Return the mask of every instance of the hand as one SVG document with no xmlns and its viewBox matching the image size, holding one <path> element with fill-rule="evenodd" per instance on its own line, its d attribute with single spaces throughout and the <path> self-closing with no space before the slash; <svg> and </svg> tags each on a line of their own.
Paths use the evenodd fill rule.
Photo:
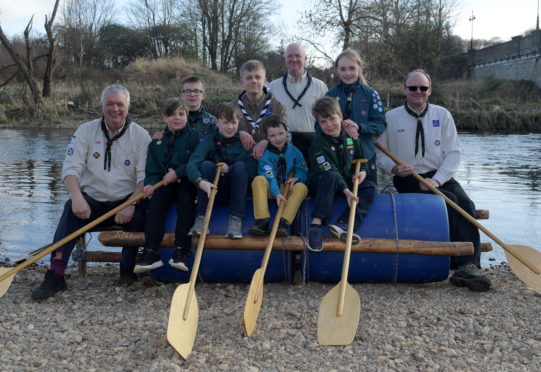
<svg viewBox="0 0 541 372">
<path fill-rule="evenodd" d="M 72 200 L 72 211 L 74 215 L 81 219 L 86 219 L 90 218 L 91 212 L 90 206 L 89 205 L 85 198 L 81 195 L 80 197 L 74 198 Z"/>
<path fill-rule="evenodd" d="M 255 144 L 256 144 L 251 135 L 244 131 L 239 131 L 239 137 L 243 146 L 244 149 L 247 150 L 251 149 Z"/>
<path fill-rule="evenodd" d="M 297 181 L 298 183 L 298 179 L 297 177 L 293 177 L 286 181 L 286 184 L 290 184 L 292 187 Z"/>
<path fill-rule="evenodd" d="M 145 187 L 144 185 L 143 191 L 145 195 L 145 198 L 149 198 L 154 192 L 154 187 L 153 189 L 152 185 L 146 185 Z"/>
<path fill-rule="evenodd" d="M 175 182 L 179 179 L 178 178 L 175 171 L 174 170 L 170 170 L 169 172 L 165 174 L 163 178 L 164 184 L 165 185 L 167 185 Z"/>
<path fill-rule="evenodd" d="M 229 167 L 227 163 L 223 162 L 218 162 L 220 163 L 216 163 L 216 166 L 221 166 L 220 174 L 221 173 L 223 175 L 227 174 L 229 170 Z"/>
<path fill-rule="evenodd" d="M 287 200 L 281 193 L 276 196 L 276 198 L 277 206 L 279 207 L 281 202 L 287 202 Z"/>
<path fill-rule="evenodd" d="M 135 205 L 131 205 L 118 212 L 115 216 L 115 223 L 119 224 L 120 225 L 130 222 L 134 214 L 135 210 Z"/>
<path fill-rule="evenodd" d="M 346 197 L 348 204 L 348 206 L 352 207 L 351 206 L 351 205 L 354 200 L 355 200 L 358 204 L 359 200 L 353 193 L 353 192 L 348 189 L 345 189 L 343 192 Z"/>
<path fill-rule="evenodd" d="M 163 138 L 163 134 L 164 132 L 163 131 L 159 131 L 159 132 L 154 133 L 152 137 L 153 140 L 160 140 Z"/>
<path fill-rule="evenodd" d="M 257 159 L 261 158 L 269 142 L 268 140 L 261 140 L 260 142 L 256 144 L 256 145 L 253 149 L 252 156 L 256 159 Z"/>
<path fill-rule="evenodd" d="M 342 122 L 342 126 L 343 128 L 350 137 L 354 139 L 358 139 L 360 130 L 360 126 L 350 119 L 347 119 Z"/>
<path fill-rule="evenodd" d="M 199 188 L 205 192 L 210 199 L 210 194 L 212 189 L 217 189 L 217 188 L 214 184 L 210 182 L 205 180 L 201 180 L 199 183 Z"/>
<path fill-rule="evenodd" d="M 430 184 L 435 188 L 437 188 L 441 186 L 438 181 L 435 180 L 431 178 L 426 178 L 425 181 L 426 181 Z M 429 188 L 427 187 L 422 183 L 420 183 L 420 189 L 423 191 L 429 191 Z"/>
<path fill-rule="evenodd" d="M 413 166 L 407 163 L 402 163 L 404 164 L 393 166 L 391 172 L 401 177 L 404 177 L 412 175 L 414 171 Z"/>
<path fill-rule="evenodd" d="M 352 178 L 353 183 L 356 180 L 354 179 L 358 179 L 359 184 L 363 182 L 365 179 L 367 174 L 366 171 L 362 171 L 358 173 L 353 175 Z"/>
</svg>

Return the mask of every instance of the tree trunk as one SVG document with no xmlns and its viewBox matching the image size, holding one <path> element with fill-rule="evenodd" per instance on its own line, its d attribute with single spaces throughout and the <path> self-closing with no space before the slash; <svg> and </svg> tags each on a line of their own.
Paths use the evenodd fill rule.
<svg viewBox="0 0 541 372">
<path fill-rule="evenodd" d="M 52 77 L 56 61 L 55 58 L 56 51 L 59 40 L 59 34 L 53 36 L 52 28 L 53 24 L 59 4 L 60 0 L 56 0 L 53 11 L 49 20 L 45 19 L 45 28 L 49 45 L 48 46 L 48 50 L 46 67 L 43 78 L 43 91 L 42 93 L 43 97 L 49 97 L 51 94 Z"/>
</svg>

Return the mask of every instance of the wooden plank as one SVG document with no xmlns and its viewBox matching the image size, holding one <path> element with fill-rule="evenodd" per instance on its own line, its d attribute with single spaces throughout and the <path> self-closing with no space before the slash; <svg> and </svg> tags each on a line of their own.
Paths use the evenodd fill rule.
<svg viewBox="0 0 541 372">
<path fill-rule="evenodd" d="M 475 213 L 474 218 L 477 219 L 489 219 L 489 210 L 475 210 Z"/>
</svg>

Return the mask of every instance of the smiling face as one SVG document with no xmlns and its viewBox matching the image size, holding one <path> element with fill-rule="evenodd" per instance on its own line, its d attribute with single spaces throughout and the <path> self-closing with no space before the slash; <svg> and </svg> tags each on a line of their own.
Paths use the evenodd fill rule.
<svg viewBox="0 0 541 372">
<path fill-rule="evenodd" d="M 126 95 L 120 92 L 114 92 L 107 94 L 102 105 L 102 112 L 106 123 L 113 132 L 119 129 L 124 125 L 130 106 L 127 99 Z"/>
<path fill-rule="evenodd" d="M 268 127 L 266 137 L 269 142 L 278 149 L 281 150 L 284 146 L 286 143 L 288 139 L 288 133 L 286 129 L 285 129 L 283 125 L 279 125 L 278 127 Z"/>
<path fill-rule="evenodd" d="M 428 78 L 423 74 L 419 72 L 414 72 L 409 75 L 405 83 L 404 92 L 409 107 L 417 112 L 421 112 L 425 108 L 428 98 L 431 94 L 432 90 Z M 420 87 L 430 87 L 425 92 L 421 91 Z M 411 91 L 408 87 L 414 88 L 415 86 L 415 91 Z"/>
<path fill-rule="evenodd" d="M 301 45 L 297 44 L 290 44 L 286 50 L 285 60 L 287 69 L 289 74 L 296 78 L 300 77 L 304 72 L 304 68 L 307 58 L 304 49 Z"/>
<path fill-rule="evenodd" d="M 353 84 L 359 77 L 362 71 L 361 67 L 353 60 L 346 56 L 342 56 L 337 63 L 338 74 L 341 81 L 346 84 Z"/>
<path fill-rule="evenodd" d="M 206 97 L 204 90 L 204 86 L 203 86 L 202 82 L 185 82 L 182 87 L 181 97 L 182 101 L 188 105 L 190 111 L 197 111 L 200 109 L 202 100 Z"/>
<path fill-rule="evenodd" d="M 187 113 L 184 107 L 180 106 L 171 114 L 167 116 L 163 114 L 163 118 L 171 132 L 175 132 L 183 129 L 186 125 L 188 117 L 187 118 Z"/>
<path fill-rule="evenodd" d="M 333 137 L 338 137 L 341 131 L 342 113 L 335 113 L 327 117 L 318 116 L 317 119 L 320 125 L 322 132 L 327 135 Z"/>
<path fill-rule="evenodd" d="M 238 131 L 239 119 L 235 114 L 231 120 L 225 119 L 227 118 L 221 117 L 217 118 L 215 122 L 217 126 L 219 131 L 225 138 L 229 138 L 234 136 L 237 132 Z"/>
<path fill-rule="evenodd" d="M 240 81 L 242 86 L 246 91 L 247 95 L 255 97 L 261 97 L 263 94 L 263 88 L 266 82 L 266 71 L 259 68 L 251 70 L 242 72 L 242 76 Z"/>
</svg>

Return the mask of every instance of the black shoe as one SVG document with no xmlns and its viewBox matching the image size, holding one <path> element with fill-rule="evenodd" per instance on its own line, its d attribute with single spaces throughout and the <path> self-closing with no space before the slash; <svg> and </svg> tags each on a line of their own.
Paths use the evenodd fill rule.
<svg viewBox="0 0 541 372">
<path fill-rule="evenodd" d="M 254 224 L 248 228 L 248 233 L 253 236 L 265 236 L 269 235 L 269 220 L 270 219 L 267 218 L 263 219 L 257 219 Z"/>
<path fill-rule="evenodd" d="M 121 266 L 120 269 L 120 274 L 117 283 L 119 285 L 131 286 L 132 285 L 138 280 L 138 276 L 133 272 L 133 268 L 132 270 L 125 268 Z"/>
<path fill-rule="evenodd" d="M 148 249 L 145 248 L 143 252 L 143 256 L 140 262 L 137 263 L 134 268 L 134 273 L 137 274 L 156 269 L 162 267 L 163 263 L 160 258 L 156 250 Z"/>
<path fill-rule="evenodd" d="M 466 286 L 469 290 L 474 291 L 488 291 L 491 286 L 491 282 L 489 278 L 481 274 L 477 266 L 473 264 L 469 264 L 460 267 L 456 270 L 449 280 L 453 285 L 461 287 Z"/>
<path fill-rule="evenodd" d="M 279 237 L 280 237 L 284 238 L 289 236 L 288 230 L 288 226 L 289 226 L 286 219 L 282 217 L 280 220 L 276 235 Z"/>
<path fill-rule="evenodd" d="M 321 239 L 322 233 L 322 229 L 321 225 L 311 225 L 308 230 L 308 240 L 307 247 L 310 251 L 317 252 L 321 252 L 323 248 L 322 245 L 322 237 Z"/>
<path fill-rule="evenodd" d="M 32 293 L 31 297 L 38 300 L 45 299 L 53 296 L 58 292 L 66 290 L 67 286 L 64 276 L 58 274 L 52 270 L 48 270 L 45 275 L 45 278 L 42 284 L 36 289 Z"/>
<path fill-rule="evenodd" d="M 174 268 L 183 271 L 187 272 L 189 270 L 187 266 L 187 255 L 185 251 L 182 247 L 177 247 L 174 251 L 172 258 L 168 261 L 169 265 Z"/>
</svg>

